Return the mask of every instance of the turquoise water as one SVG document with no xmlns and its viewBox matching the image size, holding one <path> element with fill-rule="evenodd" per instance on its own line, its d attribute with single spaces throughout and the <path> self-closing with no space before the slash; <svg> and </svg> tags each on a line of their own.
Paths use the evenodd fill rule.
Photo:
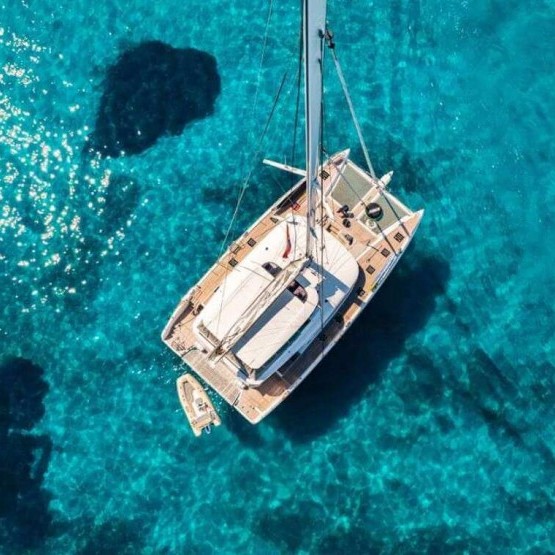
<svg viewBox="0 0 555 555">
<path fill-rule="evenodd" d="M 290 74 L 263 149 L 264 156 L 290 160 L 294 116 L 297 1 L 274 2 L 261 72 L 268 3 L 160 0 L 72 2 L 9 0 L 0 6 L 0 326 L 2 365 L 0 373 L 0 540 L 3 553 L 524 553 L 555 553 L 555 282 L 553 268 L 555 181 L 555 48 L 555 5 L 551 2 L 355 0 L 346 4 L 330 2 L 329 13 L 340 59 L 378 172 L 397 171 L 391 186 L 410 206 L 427 210 L 416 241 L 363 317 L 299 390 L 261 425 L 253 428 L 216 399 L 224 425 L 199 441 L 192 436 L 175 396 L 174 381 L 184 368 L 158 337 L 177 300 L 211 264 L 225 234 L 242 178 L 249 170 L 258 139 L 284 71 Z M 211 115 L 196 119 L 137 154 L 106 159 L 89 153 L 108 69 L 123 52 L 154 39 L 176 48 L 194 48 L 214 56 L 221 84 Z M 330 72 L 326 79 L 326 145 L 329 152 L 352 146 L 355 158 L 362 158 L 341 92 Z M 257 165 L 238 221 L 237 232 L 283 191 L 280 176 Z"/>
</svg>

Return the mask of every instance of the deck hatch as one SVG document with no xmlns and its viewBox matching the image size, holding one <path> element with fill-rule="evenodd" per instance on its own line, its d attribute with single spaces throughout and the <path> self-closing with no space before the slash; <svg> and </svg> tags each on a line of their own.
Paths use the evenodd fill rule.
<svg viewBox="0 0 555 555">
<path fill-rule="evenodd" d="M 385 257 L 383 258 L 387 258 L 391 253 L 387 248 L 383 248 L 381 251 L 381 254 Z"/>
</svg>

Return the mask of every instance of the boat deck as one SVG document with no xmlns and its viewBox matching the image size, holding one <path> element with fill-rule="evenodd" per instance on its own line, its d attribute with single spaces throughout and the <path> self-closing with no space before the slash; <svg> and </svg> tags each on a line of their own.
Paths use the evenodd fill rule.
<svg viewBox="0 0 555 555">
<path fill-rule="evenodd" d="M 312 369 L 340 338 L 373 296 L 407 247 L 422 217 L 422 212 L 411 212 L 388 193 L 381 192 L 369 182 L 368 189 L 358 203 L 351 208 L 352 216 L 348 218 L 348 227 L 344 225 L 343 218 L 324 216 L 323 226 L 351 252 L 359 264 L 358 280 L 350 295 L 317 340 L 303 353 L 269 378 L 261 386 L 247 388 L 222 360 L 215 363 L 208 360 L 208 354 L 199 349 L 193 330 L 193 322 L 224 278 L 268 232 L 291 213 L 306 214 L 306 188 L 303 180 L 269 210 L 246 232 L 229 247 L 227 251 L 181 302 L 163 334 L 164 341 L 206 382 L 223 398 L 253 424 L 258 422 L 285 399 L 306 377 Z M 364 204 L 371 199 L 376 199 L 384 209 L 384 221 L 390 221 L 392 210 L 396 219 L 386 228 L 374 223 L 372 230 L 365 223 Z M 324 192 L 334 184 L 339 188 L 344 174 L 339 169 L 342 158 L 334 157 L 333 162 L 323 167 Z M 341 206 L 340 199 L 334 199 L 333 189 L 327 200 L 335 215 Z"/>
</svg>

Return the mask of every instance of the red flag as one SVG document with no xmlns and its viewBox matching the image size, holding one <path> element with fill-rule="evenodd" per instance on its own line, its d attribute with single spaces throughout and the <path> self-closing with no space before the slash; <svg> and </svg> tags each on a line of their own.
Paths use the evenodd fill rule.
<svg viewBox="0 0 555 555">
<path fill-rule="evenodd" d="M 286 225 L 286 247 L 282 256 L 284 258 L 288 258 L 292 248 L 292 246 L 289 233 L 289 227 L 287 223 Z"/>
</svg>

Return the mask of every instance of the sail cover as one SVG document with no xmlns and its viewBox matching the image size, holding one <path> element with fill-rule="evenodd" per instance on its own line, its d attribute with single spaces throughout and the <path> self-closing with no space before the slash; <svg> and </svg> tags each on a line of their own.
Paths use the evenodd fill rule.
<svg viewBox="0 0 555 555">
<path fill-rule="evenodd" d="M 213 353 L 214 357 L 221 356 L 229 351 L 268 308 L 283 292 L 286 287 L 301 273 L 307 263 L 304 257 L 290 262 L 287 267 L 282 270 L 275 279 L 268 284 L 255 300 L 239 316 L 229 331 L 216 347 Z"/>
</svg>

